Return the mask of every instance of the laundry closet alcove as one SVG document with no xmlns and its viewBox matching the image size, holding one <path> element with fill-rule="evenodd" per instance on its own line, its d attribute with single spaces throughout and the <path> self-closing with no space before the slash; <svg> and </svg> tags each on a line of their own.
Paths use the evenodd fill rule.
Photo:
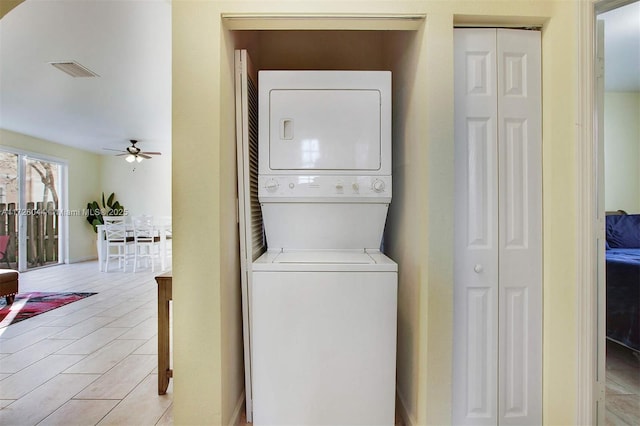
<svg viewBox="0 0 640 426">
<path fill-rule="evenodd" d="M 398 205 L 395 220 L 390 213 L 385 231 L 385 250 L 392 251 L 400 238 L 394 238 L 394 224 L 398 223 L 403 199 L 408 192 L 402 187 L 406 173 L 405 140 L 396 136 L 403 123 L 401 104 L 394 103 L 408 94 L 413 84 L 410 80 L 414 74 L 410 67 L 416 65 L 401 59 L 414 41 L 415 31 L 422 23 L 423 17 L 410 16 L 399 19 L 373 18 L 369 21 L 360 19 L 346 18 L 339 26 L 356 23 L 357 31 L 340 29 L 328 30 L 250 30 L 234 17 L 225 17 L 228 27 L 233 30 L 235 48 L 247 48 L 243 51 L 236 51 L 236 61 L 244 62 L 252 82 L 243 82 L 243 88 L 236 87 L 236 97 L 245 89 L 247 99 L 255 97 L 255 75 L 257 70 L 344 70 L 369 71 L 392 70 L 393 76 L 394 119 L 400 122 L 393 132 L 393 155 L 399 155 L 393 160 L 394 174 L 392 210 L 398 194 Z M 239 147 L 237 155 L 242 161 L 238 163 L 239 183 L 249 184 L 246 191 L 239 186 L 240 205 L 239 210 L 240 226 L 243 302 L 245 306 L 251 302 L 251 263 L 265 250 L 264 241 L 261 237 L 261 214 L 257 200 L 256 181 L 247 172 L 256 166 L 256 153 L 255 116 L 258 111 L 249 111 L 245 126 L 237 117 L 236 130 L 238 138 L 245 137 L 244 149 Z M 253 393 L 251 356 L 247 348 L 251 347 L 251 335 L 249 309 L 244 309 L 243 333 L 245 342 L 245 390 L 247 419 L 251 421 L 253 414 Z M 236 83 L 245 79 L 236 67 Z M 295 27 L 304 23 L 294 19 L 287 24 Z M 399 351 L 398 356 L 410 356 L 405 352 Z M 310 22 L 317 24 L 318 20 L 312 17 Z"/>
</svg>

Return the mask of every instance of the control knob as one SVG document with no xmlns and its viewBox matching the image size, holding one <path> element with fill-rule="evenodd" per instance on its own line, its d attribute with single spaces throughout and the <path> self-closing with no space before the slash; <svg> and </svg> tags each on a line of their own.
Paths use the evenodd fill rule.
<svg viewBox="0 0 640 426">
<path fill-rule="evenodd" d="M 374 192 L 379 193 L 383 192 L 385 188 L 385 184 L 384 181 L 377 179 L 375 180 L 374 180 L 372 184 L 372 188 Z"/>
<path fill-rule="evenodd" d="M 272 193 L 276 191 L 277 190 L 279 186 L 277 181 L 274 179 L 268 179 L 265 184 L 265 189 L 266 187 L 267 191 Z"/>
</svg>

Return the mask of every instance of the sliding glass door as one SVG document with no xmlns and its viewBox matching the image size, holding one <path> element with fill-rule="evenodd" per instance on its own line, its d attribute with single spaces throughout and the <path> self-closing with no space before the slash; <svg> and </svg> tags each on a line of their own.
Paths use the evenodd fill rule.
<svg viewBox="0 0 640 426">
<path fill-rule="evenodd" d="M 30 158 L 25 158 L 25 177 L 24 181 L 25 195 L 25 226 L 27 247 L 26 248 L 27 268 L 36 267 L 59 263 L 58 246 L 59 230 L 58 213 L 60 205 L 59 201 L 61 165 L 52 162 Z"/>
<path fill-rule="evenodd" d="M 0 267 L 23 270 L 60 263 L 62 259 L 61 250 L 63 246 L 60 217 L 61 200 L 63 196 L 62 178 L 64 174 L 65 164 L 25 154 L 0 151 L 0 245 L 1 253 L 3 242 L 7 243 L 4 259 L 0 258 Z"/>
</svg>

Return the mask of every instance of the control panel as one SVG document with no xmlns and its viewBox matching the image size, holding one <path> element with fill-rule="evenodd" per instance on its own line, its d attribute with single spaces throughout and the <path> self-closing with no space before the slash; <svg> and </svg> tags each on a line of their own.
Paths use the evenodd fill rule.
<svg viewBox="0 0 640 426">
<path fill-rule="evenodd" d="M 258 194 L 260 198 L 308 198 L 317 198 L 358 199 L 362 198 L 391 199 L 391 176 L 328 176 L 266 175 L 260 175 L 258 181 Z"/>
</svg>

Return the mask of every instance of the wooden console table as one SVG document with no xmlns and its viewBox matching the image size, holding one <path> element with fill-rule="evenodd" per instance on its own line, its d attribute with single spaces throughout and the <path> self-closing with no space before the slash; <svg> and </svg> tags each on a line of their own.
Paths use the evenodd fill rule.
<svg viewBox="0 0 640 426">
<path fill-rule="evenodd" d="M 170 378 L 174 375 L 170 365 L 170 326 L 169 303 L 172 299 L 172 272 L 169 271 L 155 277 L 158 285 L 158 394 L 162 395 L 166 393 Z"/>
</svg>

